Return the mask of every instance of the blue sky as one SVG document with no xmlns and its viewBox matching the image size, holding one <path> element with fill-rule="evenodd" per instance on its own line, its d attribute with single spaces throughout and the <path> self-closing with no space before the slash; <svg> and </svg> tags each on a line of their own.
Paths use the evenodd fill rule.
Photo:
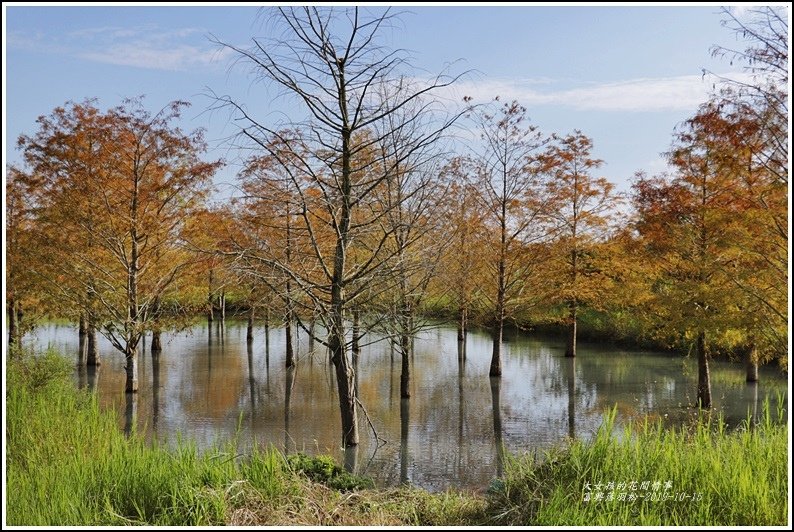
<svg viewBox="0 0 794 532">
<path fill-rule="evenodd" d="M 606 161 L 600 172 L 625 191 L 635 170 L 655 172 L 665 168 L 660 154 L 669 147 L 674 126 L 694 113 L 699 103 L 705 101 L 712 82 L 701 78 L 702 68 L 736 76 L 740 68 L 710 57 L 709 49 L 714 43 L 737 46 L 734 35 L 720 25 L 719 7 L 531 7 L 404 7 L 398 23 L 384 35 L 385 45 L 409 49 L 416 68 L 433 73 L 452 63 L 452 72 L 473 71 L 445 96 L 458 99 L 466 93 L 483 102 L 499 94 L 503 100 L 516 98 L 528 108 L 531 119 L 543 132 L 566 134 L 577 128 L 593 138 L 596 156 Z M 206 128 L 212 157 L 223 157 L 234 163 L 237 153 L 221 140 L 234 132 L 226 113 L 206 111 L 212 104 L 208 91 L 236 96 L 266 120 L 277 117 L 285 104 L 272 98 L 242 67 L 228 68 L 233 57 L 210 42 L 210 34 L 232 44 L 246 45 L 253 36 L 264 37 L 270 28 L 256 7 L 33 7 L 4 5 L 4 113 L 5 162 L 19 163 L 15 140 L 20 133 L 34 133 L 36 118 L 69 100 L 97 97 L 102 107 L 117 105 L 124 97 L 145 94 L 147 106 L 155 111 L 174 98 L 190 101 L 183 128 Z M 217 175 L 216 182 L 224 196 L 232 192 L 237 168 L 233 163 Z"/>
</svg>

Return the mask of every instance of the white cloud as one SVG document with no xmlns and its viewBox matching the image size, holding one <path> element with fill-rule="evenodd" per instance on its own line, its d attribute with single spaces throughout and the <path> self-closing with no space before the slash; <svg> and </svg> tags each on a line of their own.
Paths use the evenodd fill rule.
<svg viewBox="0 0 794 532">
<path fill-rule="evenodd" d="M 582 110 L 647 112 L 652 111 L 691 110 L 706 101 L 716 80 L 698 75 L 686 75 L 673 77 L 655 78 L 640 78 L 603 83 L 589 83 L 578 86 L 559 89 L 538 90 L 532 83 L 527 83 L 520 80 L 501 80 L 463 81 L 448 89 L 445 96 L 458 101 L 464 96 L 471 96 L 476 102 L 485 102 L 498 95 L 503 100 L 517 100 L 528 106 L 561 106 Z M 747 79 L 747 74 L 734 72 L 719 75 L 733 79 Z"/>
<path fill-rule="evenodd" d="M 76 29 L 59 38 L 48 37 L 41 34 L 31 35 L 17 34 L 9 35 L 7 44 L 12 47 L 42 53 L 58 53 L 77 57 L 91 61 L 117 65 L 160 70 L 183 71 L 214 66 L 225 66 L 229 51 L 220 49 L 206 38 L 204 30 L 192 27 L 168 29 L 162 29 L 155 25 L 146 25 L 132 27 L 110 26 Z"/>
<path fill-rule="evenodd" d="M 188 45 L 169 45 L 157 46 L 150 43 L 140 42 L 132 42 L 113 45 L 100 51 L 92 51 L 80 53 L 80 57 L 93 61 L 117 65 L 161 70 L 184 71 L 199 67 L 222 63 L 224 57 L 228 55 L 224 50 L 216 50 L 209 47 L 204 48 Z"/>
</svg>

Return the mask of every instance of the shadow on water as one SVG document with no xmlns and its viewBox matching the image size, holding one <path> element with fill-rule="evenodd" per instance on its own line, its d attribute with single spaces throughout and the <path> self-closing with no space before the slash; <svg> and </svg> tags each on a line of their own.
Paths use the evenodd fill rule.
<svg viewBox="0 0 794 532">
<path fill-rule="evenodd" d="M 567 384 L 568 400 L 568 436 L 573 439 L 575 436 L 575 414 L 576 386 L 575 382 L 576 376 L 576 357 L 565 357 L 562 366 Z"/>
<path fill-rule="evenodd" d="M 161 352 L 152 351 L 151 355 L 152 363 L 152 428 L 155 434 L 157 434 L 160 411 L 160 364 Z"/>
<path fill-rule="evenodd" d="M 489 377 L 490 383 L 492 400 L 493 428 L 495 453 L 496 473 L 496 477 L 502 477 L 504 469 L 504 449 L 501 404 L 501 377 Z"/>
<path fill-rule="evenodd" d="M 402 398 L 400 401 L 400 424 L 401 428 L 400 441 L 400 484 L 406 485 L 410 482 L 408 474 L 409 448 L 409 429 L 410 407 L 410 399 Z"/>
<path fill-rule="evenodd" d="M 284 453 L 291 453 L 294 449 L 294 445 L 290 445 L 291 438 L 290 433 L 290 405 L 296 374 L 296 370 L 295 366 L 286 367 L 285 391 L 284 412 Z"/>
</svg>

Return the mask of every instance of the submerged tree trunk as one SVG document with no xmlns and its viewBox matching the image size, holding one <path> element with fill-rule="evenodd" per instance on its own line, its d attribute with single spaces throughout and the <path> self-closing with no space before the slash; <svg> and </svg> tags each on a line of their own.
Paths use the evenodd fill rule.
<svg viewBox="0 0 794 532">
<path fill-rule="evenodd" d="M 758 382 L 759 378 L 758 355 L 756 346 L 753 342 L 747 351 L 746 358 L 746 382 L 751 383 Z"/>
<path fill-rule="evenodd" d="M 162 351 L 161 338 L 161 333 L 159 328 L 155 328 L 152 332 L 151 351 L 153 353 L 158 353 Z"/>
<path fill-rule="evenodd" d="M 459 309 L 458 319 L 457 338 L 459 342 L 465 342 L 467 336 L 468 324 L 468 311 L 465 305 L 461 305 Z"/>
<path fill-rule="evenodd" d="M 86 364 L 87 352 L 87 321 L 84 314 L 81 313 L 79 318 L 78 333 L 79 340 L 78 351 L 78 360 L 77 362 L 78 366 L 82 366 Z"/>
<path fill-rule="evenodd" d="M 492 358 L 489 372 L 489 376 L 494 377 L 502 375 L 502 367 L 501 354 L 504 324 L 505 320 L 505 300 L 506 296 L 505 281 L 505 259 L 501 256 L 499 264 L 498 287 L 495 322 L 492 333 L 493 343 Z M 503 242 L 505 237 L 503 233 Z M 505 244 L 503 243 L 503 249 Z"/>
<path fill-rule="evenodd" d="M 246 338 L 247 343 L 252 343 L 254 338 L 254 326 L 255 310 L 253 305 L 251 305 L 249 312 L 248 318 Z"/>
<path fill-rule="evenodd" d="M 158 296 L 153 304 L 153 315 L 152 340 L 150 349 L 152 353 L 158 353 L 162 351 L 161 338 L 161 330 L 159 321 L 161 312 L 160 303 L 160 299 Z M 144 344 L 143 349 L 145 354 L 145 346 Z"/>
<path fill-rule="evenodd" d="M 124 433 L 126 437 L 130 437 L 135 431 L 137 420 L 137 394 L 127 393 L 125 399 L 125 418 Z"/>
<path fill-rule="evenodd" d="M 138 389 L 138 377 L 137 364 L 138 350 L 137 345 L 133 346 L 134 345 L 127 344 L 125 351 L 125 372 L 126 376 L 125 383 L 125 392 L 130 393 L 137 393 Z"/>
<path fill-rule="evenodd" d="M 93 317 L 89 316 L 87 322 L 87 326 L 86 333 L 87 337 L 86 354 L 86 362 L 88 366 L 98 366 L 102 363 L 98 352 L 96 328 Z"/>
<path fill-rule="evenodd" d="M 207 318 L 208 324 L 211 324 L 214 320 L 214 307 L 213 288 L 214 270 L 210 268 L 208 278 Z"/>
<path fill-rule="evenodd" d="M 577 325 L 577 303 L 572 301 L 569 305 L 568 334 L 565 356 L 568 357 L 576 357 Z"/>
<path fill-rule="evenodd" d="M 295 356 L 293 332 L 295 328 L 294 325 L 295 322 L 294 313 L 290 302 L 288 300 L 285 316 L 285 364 L 287 368 L 295 367 Z M 289 291 L 289 281 L 287 285 Z"/>
<path fill-rule="evenodd" d="M 335 320 L 338 322 L 333 324 L 329 342 L 332 359 L 335 369 L 342 425 L 342 438 L 344 447 L 354 446 L 358 444 L 358 431 L 356 415 L 357 410 L 354 371 L 348 360 L 345 347 L 344 326 L 341 320 Z"/>
<path fill-rule="evenodd" d="M 410 336 L 404 332 L 400 335 L 401 366 L 400 389 L 401 398 L 405 399 L 410 397 L 410 361 L 411 347 Z"/>
<path fill-rule="evenodd" d="M 698 334 L 697 339 L 698 375 L 698 387 L 697 394 L 698 406 L 703 409 L 711 409 L 712 403 L 708 356 L 706 341 L 705 331 L 701 330 Z"/>
<path fill-rule="evenodd" d="M 501 376 L 502 372 L 501 359 L 501 350 L 503 335 L 504 319 L 497 319 L 497 321 L 494 325 L 492 331 L 492 358 L 490 366 L 489 376 L 494 377 Z"/>
<path fill-rule="evenodd" d="M 8 303 L 8 346 L 18 345 L 18 330 L 16 301 L 12 298 L 9 298 Z"/>
</svg>

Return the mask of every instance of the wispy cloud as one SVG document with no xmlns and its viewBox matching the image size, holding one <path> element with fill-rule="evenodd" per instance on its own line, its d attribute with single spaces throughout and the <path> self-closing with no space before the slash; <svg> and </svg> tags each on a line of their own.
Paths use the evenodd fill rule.
<svg viewBox="0 0 794 532">
<path fill-rule="evenodd" d="M 102 63 L 150 69 L 177 71 L 184 71 L 215 66 L 225 66 L 228 51 L 220 50 L 206 39 L 204 30 L 190 27 L 184 28 L 164 29 L 154 25 L 146 25 L 133 27 L 109 26 L 77 29 L 57 37 L 40 34 L 28 35 L 20 33 L 8 34 L 7 43 L 9 47 L 44 53 L 58 53 Z"/>
<path fill-rule="evenodd" d="M 519 100 L 523 105 L 538 106 L 555 106 L 568 107 L 580 110 L 643 112 L 654 111 L 688 110 L 693 109 L 706 100 L 713 87 L 714 79 L 699 75 L 686 75 L 673 77 L 651 78 L 640 78 L 603 83 L 589 83 L 572 86 L 569 82 L 565 88 L 538 90 L 534 83 L 528 83 L 518 80 L 499 80 L 465 81 L 448 90 L 446 96 L 456 100 L 469 95 L 477 102 L 487 101 L 498 95 L 503 100 Z M 733 79 L 745 79 L 747 74 L 734 72 L 719 75 Z"/>
<path fill-rule="evenodd" d="M 185 71 L 200 67 L 216 65 L 222 63 L 223 58 L 229 54 L 225 51 L 188 45 L 178 45 L 158 46 L 154 44 L 143 42 L 133 42 L 112 45 L 100 51 L 91 51 L 80 53 L 79 56 L 88 60 L 110 64 L 160 70 Z"/>
</svg>

